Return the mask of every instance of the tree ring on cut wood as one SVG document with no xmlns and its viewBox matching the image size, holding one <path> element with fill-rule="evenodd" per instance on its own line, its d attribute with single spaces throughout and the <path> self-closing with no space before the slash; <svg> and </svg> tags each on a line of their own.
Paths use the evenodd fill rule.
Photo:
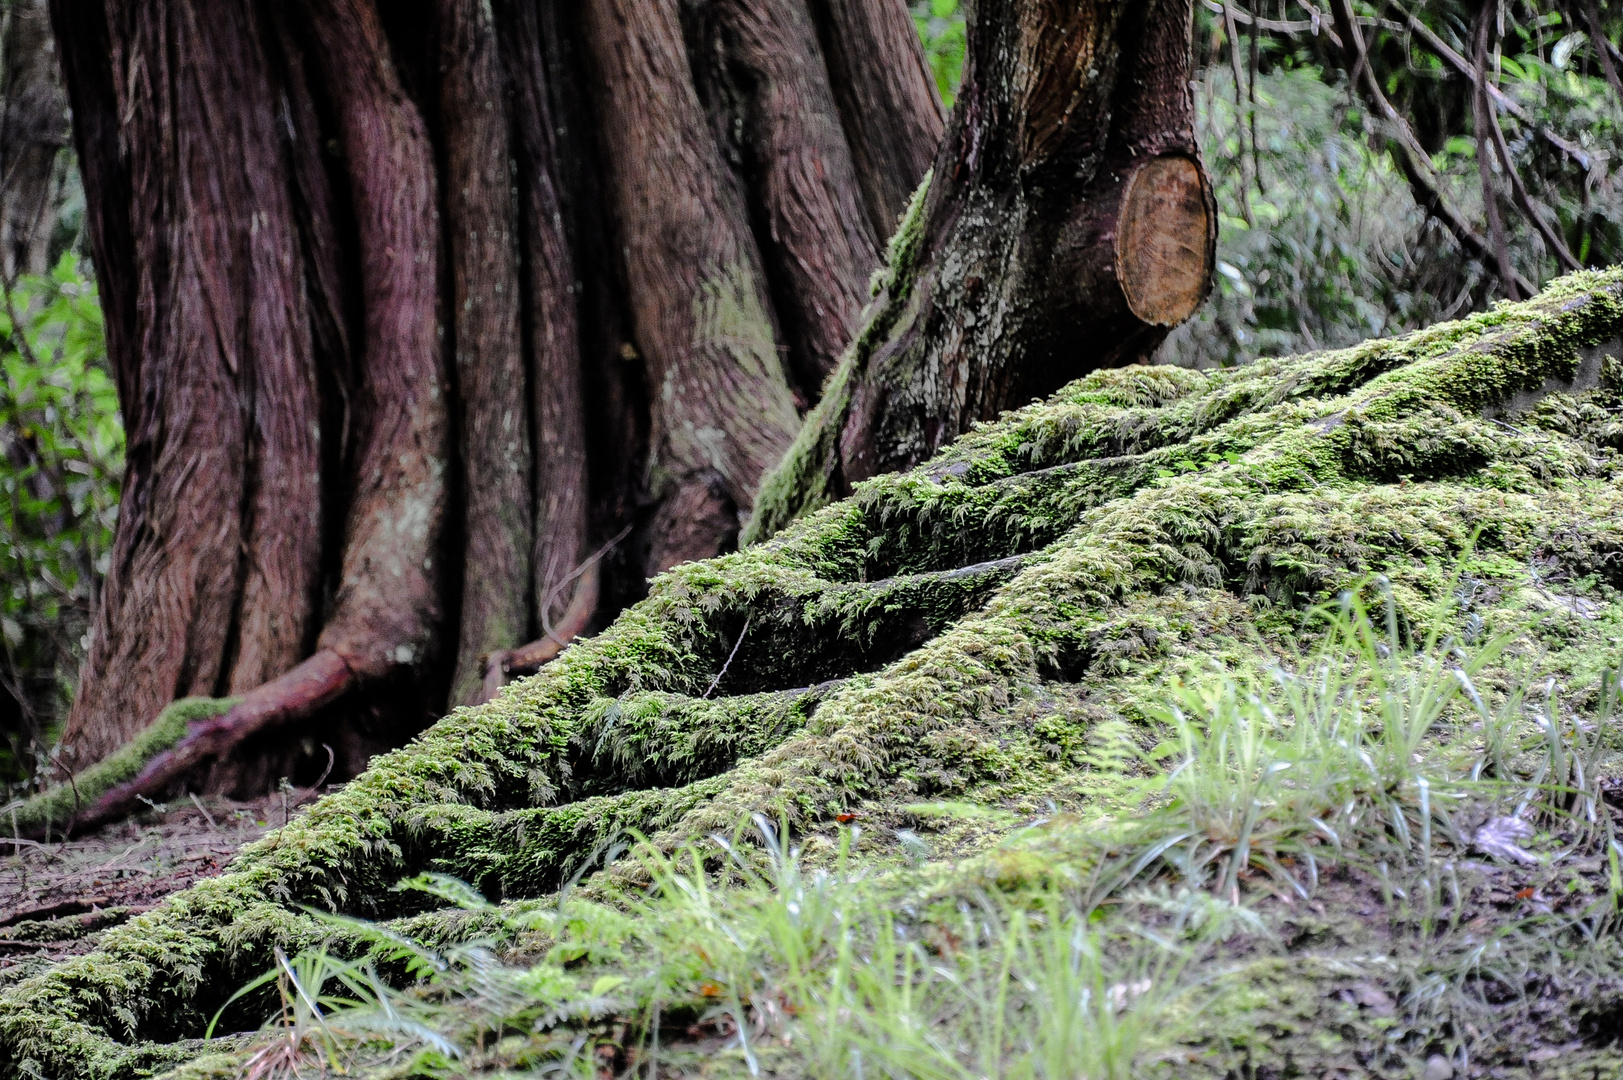
<svg viewBox="0 0 1623 1080">
<path fill-rule="evenodd" d="M 1153 326 L 1173 327 L 1190 317 L 1208 294 L 1213 266 L 1213 217 L 1209 184 L 1199 163 L 1185 155 L 1168 155 L 1150 159 L 1133 174 L 1125 188 L 1119 210 L 1115 258 L 1117 275 L 1129 308 L 1140 320 Z"/>
</svg>

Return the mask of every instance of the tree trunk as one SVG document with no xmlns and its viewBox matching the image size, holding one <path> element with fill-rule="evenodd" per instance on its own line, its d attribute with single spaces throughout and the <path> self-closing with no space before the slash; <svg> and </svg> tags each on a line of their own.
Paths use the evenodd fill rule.
<svg viewBox="0 0 1623 1080">
<path fill-rule="evenodd" d="M 244 663 L 244 680 L 294 664 L 306 648 L 318 597 L 309 573 L 318 563 L 321 501 L 312 481 L 318 470 L 315 379 L 290 191 L 283 182 L 283 145 L 272 109 L 273 79 L 258 26 L 241 5 L 98 3 L 78 1 L 55 6 L 92 210 L 97 269 L 105 284 L 109 350 L 119 386 L 127 439 L 127 469 L 113 556 L 88 660 L 66 737 L 79 762 L 98 759 L 130 737 L 175 697 L 220 693 L 235 682 L 236 661 Z M 259 635 L 239 631 L 239 614 L 252 594 Z M 74 77 L 93 63 L 93 77 Z"/>
<path fill-rule="evenodd" d="M 23 273 L 41 274 L 49 269 L 51 235 L 60 196 L 61 178 L 60 152 L 68 143 L 67 105 L 60 83 L 46 0 L 13 0 L 5 5 L 4 37 L 0 42 L 0 67 L 4 80 L 0 95 L 0 273 L 8 283 Z"/>
<path fill-rule="evenodd" d="M 863 330 L 786 460 L 764 485 L 746 540 L 769 536 L 794 516 L 845 494 L 860 479 L 919 463 L 973 425 L 1044 394 L 1091 370 L 1143 360 L 1201 303 L 1212 285 L 1217 222 L 1212 190 L 1194 139 L 1190 0 L 1060 3 L 1055 0 L 984 0 L 976 8 L 954 127 L 935 160 L 932 180 L 891 245 L 890 264 Z"/>
<path fill-rule="evenodd" d="M 51 0 L 85 184 L 90 232 L 128 439 L 128 470 L 111 570 L 65 739 L 79 767 L 107 756 L 181 696 L 242 696 L 224 716 L 200 720 L 145 777 L 166 784 L 254 735 L 260 779 L 325 761 L 320 742 L 338 747 L 340 776 L 421 726 L 444 704 L 478 701 L 641 593 L 648 574 L 732 547 L 763 474 L 781 457 L 852 332 L 884 239 L 935 150 L 943 118 L 902 0 L 656 0 L 645 5 L 459 0 L 305 0 L 291 7 L 254 0 Z"/>
</svg>

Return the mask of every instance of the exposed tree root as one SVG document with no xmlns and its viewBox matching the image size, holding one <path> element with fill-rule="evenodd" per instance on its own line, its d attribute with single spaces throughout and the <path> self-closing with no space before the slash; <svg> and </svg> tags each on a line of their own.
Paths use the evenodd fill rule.
<svg viewBox="0 0 1623 1080">
<path fill-rule="evenodd" d="M 195 726 L 227 713 L 240 699 L 187 698 L 169 705 L 150 725 L 122 748 L 64 782 L 14 805 L 0 809 L 0 822 L 14 837 L 60 837 L 68 834 L 84 809 L 100 800 L 105 794 L 140 774 L 150 761 L 176 746 Z"/>
<path fill-rule="evenodd" d="M 533 674 L 559 654 L 570 642 L 585 632 L 597 608 L 599 597 L 599 572 L 594 562 L 581 570 L 573 597 L 561 620 L 540 639 L 514 649 L 492 652 L 486 660 L 482 701 L 491 700 L 512 678 Z"/>
<path fill-rule="evenodd" d="M 348 664 L 333 650 L 323 649 L 282 676 L 251 690 L 221 715 L 195 721 L 180 742 L 153 757 L 136 776 L 108 790 L 73 818 L 72 830 L 88 830 L 124 816 L 136 809 L 141 798 L 155 795 L 207 760 L 221 758 L 248 737 L 305 717 L 339 697 L 354 684 L 354 676 Z"/>
<path fill-rule="evenodd" d="M 1166 679 L 1220 664 L 1253 670 L 1315 631 L 1303 609 L 1382 574 L 1401 626 L 1451 618 L 1457 631 L 1518 634 L 1478 688 L 1491 697 L 1547 675 L 1574 688 L 1594 685 L 1623 623 L 1623 398 L 1623 272 L 1574 274 L 1537 298 L 1397 340 L 1211 373 L 1140 367 L 1094 373 L 1047 401 L 972 430 L 925 467 L 876 479 L 761 545 L 664 574 L 644 602 L 486 705 L 458 711 L 275 834 L 243 850 L 231 869 L 102 936 L 97 954 L 71 960 L 0 994 L 0 1074 L 132 1076 L 194 1055 L 192 1039 L 231 992 L 268 965 L 274 945 L 297 950 L 329 934 L 302 905 L 385 919 L 424 914 L 420 895 L 392 891 L 400 877 L 431 868 L 457 874 L 506 899 L 546 894 L 633 828 L 667 849 L 762 812 L 784 816 L 816 857 L 843 813 L 864 822 L 862 854 L 885 849 L 922 800 L 968 800 L 1033 814 L 1082 803 L 1100 725 L 1143 727 Z M 987 838 L 950 833 L 943 841 L 967 851 Z"/>
<path fill-rule="evenodd" d="M 234 699 L 191 699 L 172 706 L 135 742 L 76 778 L 18 806 L 14 815 L 16 835 L 26 837 L 48 836 L 53 830 L 64 836 L 93 829 L 138 810 L 141 799 L 157 796 L 203 763 L 223 757 L 246 738 L 306 717 L 353 687 L 355 677 L 346 661 L 331 649 L 323 649 L 282 676 Z"/>
</svg>

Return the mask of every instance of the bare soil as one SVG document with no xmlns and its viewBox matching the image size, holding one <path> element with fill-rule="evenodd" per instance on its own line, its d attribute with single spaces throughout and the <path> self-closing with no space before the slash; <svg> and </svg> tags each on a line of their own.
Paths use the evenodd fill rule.
<svg viewBox="0 0 1623 1080">
<path fill-rule="evenodd" d="M 241 846 L 284 824 L 289 816 L 320 793 L 303 789 L 242 802 L 215 796 L 185 796 L 152 807 L 149 811 L 68 841 L 45 844 L 0 839 L 0 985 L 13 982 L 50 963 L 91 951 L 98 933 L 150 909 L 167 896 L 222 871 Z"/>
</svg>

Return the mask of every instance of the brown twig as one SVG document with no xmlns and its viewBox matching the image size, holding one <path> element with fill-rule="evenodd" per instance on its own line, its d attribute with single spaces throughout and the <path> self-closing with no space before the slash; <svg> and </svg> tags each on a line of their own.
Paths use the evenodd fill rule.
<svg viewBox="0 0 1623 1080">
<path fill-rule="evenodd" d="M 195 793 L 188 792 L 188 797 L 203 816 L 211 831 L 217 832 L 218 828 L 217 824 L 212 816 L 204 806 Z"/>
<path fill-rule="evenodd" d="M 301 805 L 304 801 L 317 793 L 333 770 L 335 762 L 335 754 L 330 744 L 322 743 L 323 748 L 327 751 L 328 759 L 326 766 L 314 784 L 306 788 L 291 801 L 293 808 Z"/>
<path fill-rule="evenodd" d="M 1233 80 L 1236 120 L 1239 127 L 1239 136 L 1237 140 L 1240 175 L 1239 189 L 1242 217 L 1249 227 L 1255 227 L 1255 220 L 1249 197 L 1250 180 L 1247 174 L 1242 68 L 1239 53 L 1239 39 L 1232 5 L 1225 0 L 1221 5 Z M 1252 149 L 1253 166 L 1255 163 L 1255 145 Z"/>
<path fill-rule="evenodd" d="M 702 696 L 702 699 L 709 699 L 727 673 L 749 629 L 752 616 L 747 616 L 744 625 L 727 659 Z"/>
<path fill-rule="evenodd" d="M 1387 140 L 1395 162 L 1405 177 L 1417 202 L 1426 212 L 1444 225 L 1470 256 L 1489 268 L 1496 265 L 1495 256 L 1489 245 L 1444 198 L 1431 171 L 1429 160 L 1406 121 L 1390 103 L 1373 72 L 1360 58 L 1367 58 L 1367 47 L 1351 9 L 1350 0 L 1331 0 L 1335 19 L 1346 47 L 1340 50 L 1346 72 L 1360 71 L 1361 75 L 1354 85 L 1370 107 L 1388 126 Z M 1514 287 L 1529 295 L 1536 291 L 1532 284 L 1512 270 L 1507 288 Z"/>
<path fill-rule="evenodd" d="M 549 615 L 551 606 L 564 587 L 577 578 L 589 572 L 594 574 L 592 589 L 592 605 L 595 609 L 597 584 L 595 567 L 602 558 L 630 533 L 632 527 L 628 525 L 606 542 L 562 579 L 552 586 L 541 604 L 539 613 L 543 631 L 543 638 L 551 638 L 561 647 L 577 634 L 570 634 L 569 639 L 561 640 L 553 633 Z M 581 595 L 586 589 L 577 589 L 571 603 L 571 610 L 579 603 Z"/>
<path fill-rule="evenodd" d="M 1599 57 L 1599 61 L 1605 78 L 1619 98 L 1623 100 L 1623 82 L 1613 61 L 1613 46 L 1604 31 L 1599 10 L 1594 0 L 1576 0 L 1577 5 L 1582 9 L 1585 20 L 1588 24 L 1592 43 Z"/>
<path fill-rule="evenodd" d="M 1505 230 L 1492 180 L 1492 171 L 1488 153 L 1489 129 L 1493 124 L 1488 96 L 1484 88 L 1487 83 L 1486 62 L 1490 30 L 1490 5 L 1484 4 L 1479 12 L 1474 30 L 1474 50 L 1477 75 L 1476 92 L 1472 94 L 1478 167 L 1485 215 L 1498 273 L 1510 300 L 1523 298 L 1516 285 L 1514 270 L 1510 258 Z"/>
<path fill-rule="evenodd" d="M 599 561 L 629 534 L 632 528 L 628 525 L 551 588 L 540 607 L 544 635 L 538 640 L 510 650 L 501 650 L 491 653 L 486 660 L 481 702 L 493 699 L 512 676 L 532 674 L 559 654 L 567 644 L 585 631 L 596 611 L 599 597 Z M 552 602 L 565 585 L 578 578 L 579 582 L 569 606 L 555 628 L 546 614 Z"/>
<path fill-rule="evenodd" d="M 1258 114 L 1256 88 L 1257 71 L 1260 65 L 1260 36 L 1257 28 L 1253 25 L 1249 34 L 1249 56 L 1247 93 L 1249 125 L 1252 146 L 1253 178 L 1259 195 L 1266 198 L 1267 194 L 1262 175 L 1257 128 L 1257 118 Z"/>
<path fill-rule="evenodd" d="M 1556 259 L 1565 270 L 1571 271 L 1581 269 L 1581 265 L 1571 252 L 1563 237 L 1540 215 L 1511 156 L 1503 131 L 1491 106 L 1485 106 L 1483 110 L 1487 117 L 1489 132 L 1501 165 L 1509 180 L 1514 201 L 1524 218 L 1537 230 Z"/>
</svg>

